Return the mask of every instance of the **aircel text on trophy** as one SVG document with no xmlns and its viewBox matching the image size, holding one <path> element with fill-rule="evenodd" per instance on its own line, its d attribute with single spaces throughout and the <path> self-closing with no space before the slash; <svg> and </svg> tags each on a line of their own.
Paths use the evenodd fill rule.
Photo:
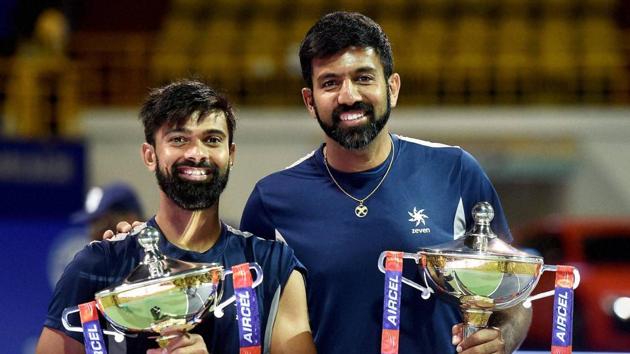
<svg viewBox="0 0 630 354">
<path fill-rule="evenodd" d="M 427 286 L 423 286 L 403 277 L 402 282 L 422 291 L 422 298 L 427 299 L 436 290 L 440 297 L 458 305 L 462 312 L 464 327 L 464 337 L 468 337 L 478 330 L 487 327 L 489 318 L 493 312 L 510 308 L 519 305 L 529 307 L 534 300 L 553 295 L 553 290 L 529 297 L 544 271 L 557 271 L 559 266 L 544 264 L 542 257 L 528 254 L 511 246 L 497 237 L 489 226 L 495 214 L 489 202 L 480 202 L 474 206 L 472 212 L 475 224 L 464 236 L 453 241 L 421 249 L 416 253 L 403 253 L 403 258 L 413 259 L 420 268 Z M 579 272 L 573 267 L 574 289 L 579 285 Z M 383 265 L 387 252 L 382 252 L 378 264 L 380 270 L 385 273 Z"/>
<path fill-rule="evenodd" d="M 235 301 L 234 295 L 221 303 L 223 292 L 223 281 L 232 271 L 217 263 L 191 263 L 163 256 L 158 248 L 159 232 L 153 227 L 144 227 L 137 236 L 137 241 L 144 249 L 144 260 L 119 284 L 95 293 L 96 306 L 114 330 L 103 330 L 104 334 L 114 336 L 116 341 L 122 341 L 124 336 L 131 336 L 143 332 L 157 334 L 156 341 L 164 348 L 168 341 L 193 329 L 207 313 L 213 312 L 216 317 L 223 317 L 223 308 Z M 82 327 L 71 326 L 68 316 L 79 311 L 78 306 L 65 308 L 62 315 L 62 322 L 67 331 L 83 332 Z M 250 263 L 249 267 L 255 271 L 256 277 L 252 285 L 255 289 L 263 280 L 262 268 L 256 263 Z"/>
</svg>

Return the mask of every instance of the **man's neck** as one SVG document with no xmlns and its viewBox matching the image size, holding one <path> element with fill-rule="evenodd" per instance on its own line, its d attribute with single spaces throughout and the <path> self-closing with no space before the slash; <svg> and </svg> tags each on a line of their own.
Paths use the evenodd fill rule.
<svg viewBox="0 0 630 354">
<path fill-rule="evenodd" d="M 363 149 L 346 149 L 330 138 L 326 137 L 325 155 L 328 165 L 339 171 L 346 172 L 362 172 L 373 168 L 383 163 L 387 158 L 391 150 L 391 139 L 385 127 L 370 144 Z"/>
<path fill-rule="evenodd" d="M 189 211 L 181 208 L 160 191 L 160 206 L 156 215 L 156 221 L 167 240 L 178 247 L 187 250 L 198 252 L 204 252 L 210 249 L 218 240 L 221 232 L 221 224 L 218 213 L 218 202 L 210 208 L 196 211 Z"/>
</svg>

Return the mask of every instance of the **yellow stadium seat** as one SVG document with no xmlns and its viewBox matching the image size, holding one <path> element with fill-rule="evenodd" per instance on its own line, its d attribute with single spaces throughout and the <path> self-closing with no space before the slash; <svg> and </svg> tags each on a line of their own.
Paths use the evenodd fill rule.
<svg viewBox="0 0 630 354">
<path fill-rule="evenodd" d="M 609 94 L 618 93 L 622 95 L 627 94 L 628 84 L 628 75 L 625 69 L 625 62 L 622 51 L 621 36 L 612 19 L 601 16 L 590 16 L 581 21 L 578 29 L 581 42 L 581 48 L 579 58 L 580 74 L 583 80 L 583 90 L 587 100 L 604 101 Z"/>
<path fill-rule="evenodd" d="M 539 100 L 544 101 L 550 100 L 554 102 L 562 101 L 566 101 L 567 97 L 576 92 L 577 86 L 577 47 L 575 27 L 575 22 L 563 17 L 554 17 L 545 19 L 542 24 L 537 41 L 539 43 L 538 74 L 545 85 L 544 89 L 539 91 Z"/>
<path fill-rule="evenodd" d="M 520 16 L 509 16 L 498 23 L 494 44 L 496 53 L 493 57 L 495 70 L 495 89 L 499 103 L 511 103 L 516 102 L 523 96 L 532 92 L 534 83 L 531 77 L 535 75 L 534 26 L 527 18 Z"/>
<path fill-rule="evenodd" d="M 463 100 L 467 102 L 475 101 L 476 102 L 485 101 L 488 97 L 487 93 L 490 86 L 490 70 L 491 58 L 489 54 L 490 27 L 486 19 L 481 16 L 470 15 L 459 18 L 455 23 L 453 32 L 451 32 L 450 47 L 445 56 L 444 81 L 445 93 L 449 101 L 459 102 Z"/>
<path fill-rule="evenodd" d="M 444 63 L 444 50 L 446 46 L 448 37 L 447 23 L 441 17 L 421 17 L 409 25 L 404 43 L 395 49 L 402 54 L 395 57 L 395 69 L 403 74 L 403 81 L 410 84 L 404 92 L 420 102 L 435 102 Z"/>
</svg>

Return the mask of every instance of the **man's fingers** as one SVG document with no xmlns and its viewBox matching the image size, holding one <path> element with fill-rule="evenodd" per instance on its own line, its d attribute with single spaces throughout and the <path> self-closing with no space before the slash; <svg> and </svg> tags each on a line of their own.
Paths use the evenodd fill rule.
<svg viewBox="0 0 630 354">
<path fill-rule="evenodd" d="M 463 352 L 474 347 L 476 353 L 492 353 L 496 352 L 503 353 L 505 349 L 504 343 L 499 329 L 495 328 L 486 328 L 476 332 L 463 340 L 457 345 L 457 352 Z"/>
<path fill-rule="evenodd" d="M 454 325 L 452 328 L 452 343 L 453 345 L 457 345 L 462 341 L 463 325 L 461 323 Z"/>
<path fill-rule="evenodd" d="M 144 223 L 145 222 L 139 221 L 135 220 L 137 221 L 133 221 L 132 223 L 132 227 L 135 227 L 140 225 Z"/>
<path fill-rule="evenodd" d="M 119 233 L 127 233 L 131 231 L 132 227 L 132 225 L 126 221 L 120 221 L 116 226 L 116 231 Z"/>
<path fill-rule="evenodd" d="M 198 334 L 182 333 L 181 335 L 169 341 L 167 348 L 169 353 L 196 353 L 203 354 L 208 353 L 205 343 L 202 337 Z"/>
<path fill-rule="evenodd" d="M 108 230 L 106 231 L 105 231 L 102 237 L 103 240 L 106 240 L 110 239 L 115 236 L 115 234 L 112 230 Z"/>
</svg>

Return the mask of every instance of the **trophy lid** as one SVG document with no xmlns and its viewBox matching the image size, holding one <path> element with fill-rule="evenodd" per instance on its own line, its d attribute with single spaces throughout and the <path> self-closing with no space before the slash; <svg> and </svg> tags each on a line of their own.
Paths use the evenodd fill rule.
<svg viewBox="0 0 630 354">
<path fill-rule="evenodd" d="M 523 262 L 542 263 L 542 257 L 531 255 L 515 248 L 499 238 L 493 231 L 489 225 L 494 217 L 494 210 L 490 203 L 486 202 L 480 202 L 473 207 L 472 214 L 474 220 L 474 224 L 471 229 L 466 232 L 464 236 L 455 240 L 429 247 L 421 248 L 418 252 L 428 254 L 447 254 L 451 256 L 459 256 L 475 258 L 492 258 L 518 260 Z"/>
<path fill-rule="evenodd" d="M 137 236 L 137 241 L 144 249 L 144 259 L 127 277 L 123 283 L 129 284 L 134 283 L 148 281 L 146 280 L 178 275 L 183 272 L 195 270 L 200 268 L 200 264 L 191 263 L 167 257 L 162 254 L 158 247 L 159 237 L 159 230 L 149 226 L 142 229 Z"/>
<path fill-rule="evenodd" d="M 144 260 L 125 278 L 123 282 L 115 286 L 100 292 L 111 291 L 122 288 L 127 289 L 132 285 L 141 284 L 149 284 L 161 281 L 167 278 L 178 277 L 197 272 L 204 273 L 209 268 L 223 267 L 217 263 L 205 264 L 188 262 L 164 256 L 158 248 L 158 243 L 160 235 L 158 230 L 152 227 L 146 226 L 137 234 L 137 241 L 144 249 Z"/>
</svg>

